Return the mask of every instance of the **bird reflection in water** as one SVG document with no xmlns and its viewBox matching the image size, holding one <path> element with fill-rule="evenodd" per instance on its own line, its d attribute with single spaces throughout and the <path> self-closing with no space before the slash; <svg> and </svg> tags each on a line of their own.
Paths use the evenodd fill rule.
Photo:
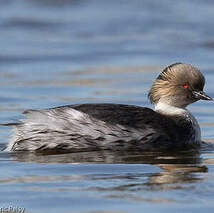
<svg viewBox="0 0 214 213">
<path fill-rule="evenodd" d="M 147 164 L 157 166 L 161 169 L 157 172 L 151 173 L 147 171 L 138 170 L 134 172 L 119 174 L 120 173 L 107 174 L 103 172 L 105 174 L 92 174 L 88 175 L 80 178 L 95 180 L 101 180 L 104 178 L 105 180 L 118 179 L 128 180 L 133 179 L 139 180 L 132 183 L 128 182 L 127 184 L 123 180 L 123 184 L 112 187 L 101 186 L 97 185 L 92 188 L 90 187 L 83 190 L 93 190 L 97 191 L 114 192 L 122 191 L 131 192 L 138 190 L 155 190 L 178 189 L 186 187 L 184 183 L 191 183 L 203 180 L 196 173 L 203 173 L 208 171 L 207 167 L 202 164 L 202 159 L 199 151 L 193 150 L 191 151 L 169 152 L 166 153 L 162 152 L 148 152 L 144 153 L 135 151 L 129 152 L 115 152 L 107 151 L 85 152 L 74 153 L 56 154 L 48 154 L 23 152 L 13 153 L 10 154 L 15 161 L 27 162 L 50 163 L 79 163 L 77 164 L 86 163 L 94 163 L 103 164 L 103 171 L 105 171 L 105 164 Z M 140 199 L 135 197 L 128 197 L 132 199 Z"/>
</svg>

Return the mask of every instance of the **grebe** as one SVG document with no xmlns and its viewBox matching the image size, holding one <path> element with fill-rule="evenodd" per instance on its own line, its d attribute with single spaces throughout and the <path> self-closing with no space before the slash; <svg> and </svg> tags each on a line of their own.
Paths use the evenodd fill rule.
<svg viewBox="0 0 214 213">
<path fill-rule="evenodd" d="M 201 142 L 201 134 L 199 124 L 192 114 L 186 108 L 186 106 L 201 99 L 204 100 L 213 100 L 203 92 L 205 81 L 204 77 L 200 71 L 192 65 L 180 63 L 176 63 L 167 67 L 162 71 L 154 82 L 149 92 L 148 96 L 151 102 L 155 106 L 155 110 L 148 108 L 138 106 L 118 104 L 85 104 L 62 106 L 48 109 L 38 110 L 29 110 L 24 112 L 27 118 L 18 122 L 19 123 L 7 124 L 14 126 L 14 133 L 10 139 L 5 151 L 67 151 L 71 152 L 97 150 L 119 150 L 142 149 L 149 150 L 165 148 L 173 148 L 191 146 L 198 146 Z"/>
</svg>

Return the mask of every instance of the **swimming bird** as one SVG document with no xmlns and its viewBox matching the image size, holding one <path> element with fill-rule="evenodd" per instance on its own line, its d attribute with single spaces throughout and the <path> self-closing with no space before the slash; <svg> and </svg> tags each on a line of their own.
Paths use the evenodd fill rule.
<svg viewBox="0 0 214 213">
<path fill-rule="evenodd" d="M 26 118 L 16 123 L 11 124 L 14 132 L 7 146 L 6 151 L 66 151 L 70 152 L 98 150 L 118 150 L 143 149 L 147 150 L 172 148 L 197 147 L 201 145 L 201 133 L 199 125 L 195 118 L 186 107 L 190 104 L 200 100 L 213 100 L 203 90 L 205 82 L 205 78 L 197 68 L 189 64 L 180 63 L 176 63 L 167 67 L 162 71 L 154 82 L 148 94 L 149 99 L 154 106 L 154 110 L 149 108 L 131 105 L 103 103 L 99 104 L 83 104 L 62 106 L 48 109 L 36 110 L 28 110 L 24 112 Z"/>
</svg>

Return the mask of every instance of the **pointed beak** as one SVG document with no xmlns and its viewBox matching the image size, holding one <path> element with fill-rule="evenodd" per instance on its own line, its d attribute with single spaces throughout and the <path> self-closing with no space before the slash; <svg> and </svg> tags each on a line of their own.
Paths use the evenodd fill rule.
<svg viewBox="0 0 214 213">
<path fill-rule="evenodd" d="M 192 92 L 194 97 L 195 98 L 199 100 L 201 99 L 202 100 L 207 100 L 212 101 L 213 99 L 204 92 L 202 91 L 194 91 Z"/>
</svg>

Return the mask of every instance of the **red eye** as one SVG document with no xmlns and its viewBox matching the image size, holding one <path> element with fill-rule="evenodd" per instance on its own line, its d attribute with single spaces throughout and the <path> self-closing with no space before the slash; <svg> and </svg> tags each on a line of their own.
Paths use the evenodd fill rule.
<svg viewBox="0 0 214 213">
<path fill-rule="evenodd" d="M 184 88 L 187 89 L 189 86 L 185 84 L 181 86 Z"/>
</svg>

